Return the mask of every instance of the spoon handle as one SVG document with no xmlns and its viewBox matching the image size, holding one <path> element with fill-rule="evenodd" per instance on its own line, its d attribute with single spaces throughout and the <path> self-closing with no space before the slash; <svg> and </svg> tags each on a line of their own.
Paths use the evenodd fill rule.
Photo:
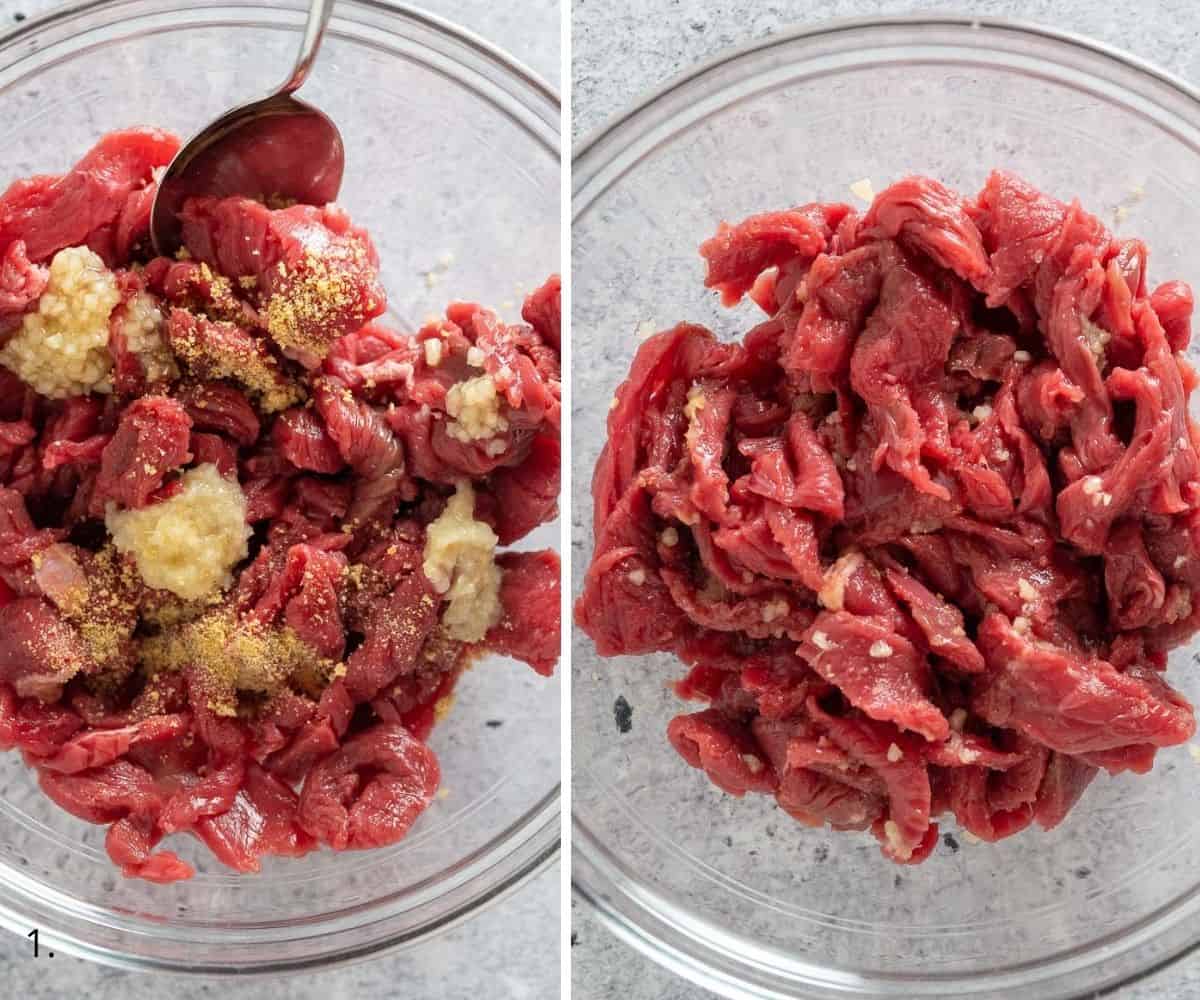
<svg viewBox="0 0 1200 1000">
<path fill-rule="evenodd" d="M 299 53 L 294 67 L 290 76 L 280 89 L 279 93 L 290 94 L 299 88 L 305 81 L 317 56 L 324 33 L 333 11 L 335 0 L 311 0 L 309 12 Z"/>
</svg>

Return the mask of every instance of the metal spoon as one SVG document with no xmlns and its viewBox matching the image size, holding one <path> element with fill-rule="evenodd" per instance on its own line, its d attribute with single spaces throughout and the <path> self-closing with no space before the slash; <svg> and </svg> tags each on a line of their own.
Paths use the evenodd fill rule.
<svg viewBox="0 0 1200 1000">
<path fill-rule="evenodd" d="M 312 0 L 298 58 L 288 79 L 269 96 L 229 110 L 190 139 L 173 158 L 160 183 L 151 214 L 151 235 L 156 253 L 171 256 L 180 244 L 181 225 L 178 216 L 187 198 L 199 196 L 247 196 L 266 201 L 282 200 L 321 205 L 336 199 L 344 168 L 344 150 L 340 133 L 330 118 L 311 105 L 292 96 L 305 81 L 314 62 L 334 5 L 334 0 Z"/>
</svg>

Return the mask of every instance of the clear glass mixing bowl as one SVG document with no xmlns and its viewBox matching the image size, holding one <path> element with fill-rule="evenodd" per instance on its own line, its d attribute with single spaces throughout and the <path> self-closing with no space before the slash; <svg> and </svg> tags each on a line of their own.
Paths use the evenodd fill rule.
<svg viewBox="0 0 1200 1000">
<path fill-rule="evenodd" d="M 463 677 L 454 710 L 433 735 L 446 790 L 403 842 L 389 849 L 273 861 L 257 876 L 238 876 L 222 868 L 190 839 L 175 838 L 200 873 L 191 881 L 163 888 L 121 878 L 103 853 L 102 829 L 76 821 L 43 798 L 17 754 L 0 755 L 0 923 L 21 934 L 40 927 L 41 945 L 128 967 L 214 973 L 278 972 L 358 958 L 420 940 L 500 897 L 554 858 L 559 840 L 559 686 L 510 661 L 491 658 Z M 411 327 L 455 297 L 483 300 L 515 318 L 524 293 L 559 268 L 559 112 L 557 96 L 532 74 L 479 39 L 422 13 L 388 4 L 342 0 L 305 96 L 333 116 L 345 137 L 347 170 L 340 201 L 376 238 L 395 322 Z M 177 0 L 112 0 L 71 9 L 25 26 L 0 44 L 0 115 L 5 123 L 3 178 L 64 169 L 105 130 L 137 123 L 156 124 L 187 135 L 229 106 L 265 92 L 285 76 L 297 46 L 307 4 L 269 0 L 220 4 Z M 557 547 L 558 528 L 548 525 L 531 544 Z"/>
<path fill-rule="evenodd" d="M 1066 823 L 1049 835 L 1032 831 L 997 845 L 942 845 L 923 866 L 900 869 L 883 860 L 870 837 L 801 828 L 764 797 L 729 798 L 681 761 L 665 740 L 665 724 L 681 707 L 665 683 L 681 672 L 669 656 L 600 661 L 585 636 L 574 641 L 574 876 L 577 888 L 624 939 L 676 971 L 728 997 L 1053 998 L 1081 996 L 1154 968 L 1200 941 L 1200 767 L 1184 747 L 1162 753 L 1151 776 L 1098 779 Z M 704 288 L 697 246 L 723 220 L 813 200 L 851 200 L 848 184 L 869 177 L 877 188 L 906 173 L 927 173 L 974 193 L 994 165 L 1014 169 L 1045 189 L 1104 213 L 1119 232 L 1144 236 L 1151 249 L 1151 277 L 1200 281 L 1200 109 L 1195 92 L 1130 58 L 1074 38 L 1011 24 L 940 18 L 846 24 L 775 36 L 701 67 L 661 91 L 584 143 L 574 163 L 573 251 L 574 587 L 577 594 L 591 545 L 588 479 L 603 439 L 609 401 L 634 352 L 638 324 L 693 320 L 732 336 L 754 323 L 752 307 L 726 312 Z M 1200 695 L 1192 648 L 1173 656 L 1172 679 L 1195 701 Z M 623 735 L 614 727 L 613 701 L 622 694 L 633 707 L 633 731 Z"/>
</svg>

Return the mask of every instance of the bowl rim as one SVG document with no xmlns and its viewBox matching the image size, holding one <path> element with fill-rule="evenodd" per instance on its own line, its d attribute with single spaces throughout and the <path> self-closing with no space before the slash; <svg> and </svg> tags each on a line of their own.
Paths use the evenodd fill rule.
<svg viewBox="0 0 1200 1000">
<path fill-rule="evenodd" d="M 957 973 L 940 980 L 917 975 L 846 972 L 838 981 L 775 983 L 768 973 L 748 980 L 748 964 L 725 948 L 719 955 L 704 936 L 704 928 L 714 926 L 710 917 L 691 914 L 686 922 L 675 919 L 677 909 L 651 886 L 634 882 L 624 873 L 622 861 L 593 833 L 576 807 L 571 807 L 571 890 L 619 940 L 678 976 L 732 1000 L 781 1000 L 802 987 L 821 990 L 819 996 L 903 997 L 968 996 L 948 991 L 980 976 Z M 661 103 L 735 62 L 789 46 L 887 28 L 921 31 L 989 30 L 1048 43 L 1117 65 L 1181 98 L 1192 111 L 1200 113 L 1200 88 L 1149 61 L 1083 34 L 1017 18 L 962 14 L 913 13 L 909 14 L 830 19 L 811 25 L 791 24 L 767 36 L 729 46 L 667 78 L 587 132 L 573 146 L 571 219 L 573 226 L 629 168 L 625 167 L 595 191 L 587 190 L 597 176 L 610 168 L 618 155 L 640 143 L 667 123 L 654 115 Z M 1165 953 L 1151 956 L 1141 967 L 1085 987 L 1064 986 L 1064 977 L 1098 966 L 1116 937 L 1137 935 L 1141 948 L 1165 912 L 1160 907 L 1130 927 L 1079 948 L 1077 964 L 1064 966 L 1064 952 L 1030 964 L 1057 963 L 1039 983 L 1057 991 L 1052 995 L 1061 1000 L 1086 1000 L 1146 980 L 1200 950 L 1200 920 L 1182 942 L 1171 940 Z M 1190 906 L 1194 919 L 1200 894 L 1199 887 L 1170 901 L 1169 910 Z M 1022 969 L 1020 963 L 983 976 L 1004 977 Z M 874 976 L 888 992 L 858 992 L 848 987 L 872 989 Z M 1017 989 L 1020 985 L 997 978 L 991 988 Z M 928 985 L 938 992 L 912 993 Z M 794 62 L 803 63 L 807 57 L 801 50 Z"/>
<path fill-rule="evenodd" d="M 629 105 L 613 113 L 574 144 L 572 153 L 573 193 L 577 193 L 574 169 L 614 134 L 670 95 L 722 66 L 747 56 L 808 39 L 831 37 L 859 30 L 892 27 L 917 29 L 930 28 L 979 28 L 998 29 L 1064 43 L 1089 53 L 1104 56 L 1170 87 L 1200 105 L 1200 87 L 1194 86 L 1179 76 L 1151 62 L 1108 43 L 1090 38 L 1082 33 L 1050 27 L 1030 20 L 982 15 L 913 13 L 896 15 L 828 19 L 811 26 L 796 24 L 785 27 L 765 37 L 738 43 L 705 58 L 669 77 L 662 83 L 642 93 Z M 381 0 L 364 0 L 373 4 Z"/>
<path fill-rule="evenodd" d="M 341 10 L 351 5 L 402 16 L 420 25 L 451 36 L 464 43 L 532 89 L 543 99 L 557 107 L 561 108 L 561 94 L 544 77 L 506 50 L 472 30 L 415 5 L 395 0 L 343 0 Z M 4 54 L 13 44 L 26 40 L 28 36 L 53 25 L 102 9 L 111 9 L 118 5 L 114 0 L 63 0 L 47 12 L 25 20 L 5 30 L 0 36 L 0 54 Z M 188 9 L 201 9 L 207 7 L 268 7 L 273 6 L 257 0 L 198 0 Z M 289 6 L 293 6 L 297 0 L 282 0 Z M 295 5 L 294 10 L 303 11 L 303 5 Z M 334 18 L 341 16 L 335 7 Z"/>
<path fill-rule="evenodd" d="M 460 924 L 506 898 L 556 863 L 561 851 L 561 776 L 526 812 L 465 858 L 465 870 L 451 872 L 444 897 L 450 905 L 426 916 L 423 904 L 414 927 L 380 932 L 379 926 L 403 913 L 394 895 L 312 918 L 296 929 L 285 920 L 276 921 L 285 933 L 276 943 L 287 945 L 302 939 L 318 941 L 323 932 L 339 946 L 319 949 L 310 957 L 257 960 L 232 959 L 230 963 L 141 956 L 130 946 L 140 938 L 162 936 L 162 923 L 124 911 L 103 909 L 103 924 L 90 903 L 65 916 L 53 901 L 68 894 L 52 890 L 7 864 L 0 864 L 0 927 L 21 935 L 32 925 L 42 930 L 42 941 L 65 953 L 122 969 L 184 975 L 258 977 L 331 969 L 411 948 Z M 535 137 L 562 163 L 561 100 L 558 90 L 520 60 L 473 31 L 413 5 L 392 0 L 342 0 L 328 29 L 335 36 L 339 19 L 365 26 L 362 16 L 375 14 L 438 36 L 459 47 L 496 72 L 497 79 L 488 81 L 518 98 L 545 131 Z M 103 12 L 105 29 L 118 26 L 130 16 L 121 7 L 162 9 L 180 5 L 178 0 L 70 0 L 43 14 L 25 20 L 0 35 L 0 67 L 10 67 L 38 51 L 34 41 L 48 31 L 70 29 L 72 23 Z M 201 0 L 187 5 L 189 14 L 207 9 L 279 14 L 302 13 L 308 4 L 301 0 Z M 347 942 L 346 913 L 367 913 L 370 921 L 360 929 L 371 932 L 361 944 Z M 96 927 L 119 938 L 119 943 L 92 941 L 86 932 Z M 84 24 L 84 33 L 98 26 Z M 69 33 L 54 42 L 79 35 Z"/>
</svg>

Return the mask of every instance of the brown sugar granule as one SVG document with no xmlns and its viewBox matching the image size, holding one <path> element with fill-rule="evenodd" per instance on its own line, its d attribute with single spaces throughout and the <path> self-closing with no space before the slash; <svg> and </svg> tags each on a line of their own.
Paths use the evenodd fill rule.
<svg viewBox="0 0 1200 1000">
<path fill-rule="evenodd" d="M 212 610 L 195 620 L 142 640 L 140 651 L 141 664 L 152 675 L 162 670 L 175 671 L 189 666 L 201 672 L 210 708 L 219 715 L 236 715 L 239 692 L 276 693 L 292 682 L 309 692 L 322 689 L 334 674 L 337 664 L 320 656 L 290 628 L 264 625 L 252 619 L 239 618 L 229 607 Z"/>
<path fill-rule="evenodd" d="M 348 316 L 358 316 L 359 321 L 365 320 L 366 311 L 375 304 L 359 301 L 359 288 L 352 274 L 361 272 L 366 262 L 365 250 L 358 244 L 328 248 L 323 256 L 307 253 L 298 267 L 289 268 L 280 260 L 278 268 L 280 278 L 264 309 L 268 333 L 285 350 L 318 361 L 325 356 L 332 342 L 329 331 L 338 329 Z"/>
<path fill-rule="evenodd" d="M 201 319 L 183 310 L 176 310 L 184 316 L 173 315 L 170 327 L 170 345 L 177 359 L 194 374 L 213 379 L 231 379 L 243 385 L 251 394 L 265 413 L 277 412 L 303 401 L 307 395 L 303 386 L 283 372 L 279 361 L 263 345 L 235 323 L 222 320 Z"/>
<path fill-rule="evenodd" d="M 104 667 L 125 656 L 137 622 L 138 610 L 138 595 L 142 587 L 136 567 L 131 560 L 123 557 L 112 545 L 102 548 L 92 562 L 86 603 L 77 613 L 68 615 L 77 625 L 98 665 Z"/>
<path fill-rule="evenodd" d="M 87 648 L 81 644 L 78 631 L 65 621 L 60 619 L 50 622 L 42 632 L 26 640 L 25 645 L 32 658 L 42 654 L 51 668 L 55 681 L 64 683 L 80 671 L 87 673 L 94 671 L 95 665 L 87 659 Z"/>
<path fill-rule="evenodd" d="M 138 615 L 138 596 L 142 586 L 135 566 L 111 545 L 106 545 L 89 560 L 86 575 L 81 567 L 78 578 L 69 587 L 54 593 L 54 601 L 66 621 L 74 626 L 99 670 L 125 665 Z M 32 560 L 35 572 L 41 571 L 51 553 L 36 553 Z M 60 553 L 55 558 L 75 560 L 70 554 Z"/>
<path fill-rule="evenodd" d="M 241 313 L 242 305 L 233 293 L 232 283 L 228 277 L 214 273 L 207 263 L 202 262 L 200 266 L 200 274 L 202 279 L 208 283 L 211 304 L 214 308 L 223 313 L 227 311 L 237 315 Z"/>
</svg>

